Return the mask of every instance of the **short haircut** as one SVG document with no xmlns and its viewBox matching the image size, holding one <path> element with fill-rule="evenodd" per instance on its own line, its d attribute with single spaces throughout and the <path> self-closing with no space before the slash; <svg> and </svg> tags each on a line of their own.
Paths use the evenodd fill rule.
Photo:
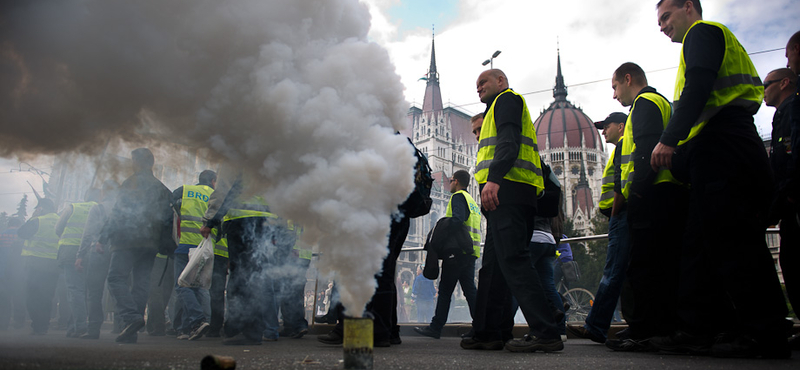
<svg viewBox="0 0 800 370">
<path fill-rule="evenodd" d="M 624 81 L 624 76 L 629 74 L 633 82 L 638 85 L 647 85 L 647 79 L 645 73 L 642 68 L 638 65 L 634 63 L 630 62 L 626 62 L 616 69 L 614 73 L 614 77 L 617 82 L 621 82 Z"/>
<path fill-rule="evenodd" d="M 687 2 L 692 2 L 693 6 L 699 15 L 702 16 L 702 8 L 699 0 L 667 0 L 671 2 L 673 6 L 681 7 Z M 660 0 L 657 4 L 656 8 L 660 7 L 664 1 L 668 1 L 666 0 Z"/>
<path fill-rule="evenodd" d="M 796 45 L 800 44 L 800 31 L 798 31 L 791 36 L 787 44 L 787 48 L 790 48 Z"/>
<path fill-rule="evenodd" d="M 217 175 L 215 171 L 211 170 L 205 170 L 200 173 L 199 178 L 199 183 L 202 185 L 211 185 L 212 181 L 216 180 L 217 179 Z"/>
<path fill-rule="evenodd" d="M 477 114 L 472 117 L 471 117 L 470 121 L 471 123 L 474 122 L 479 119 L 483 119 L 484 117 L 484 113 L 482 112 Z"/>
<path fill-rule="evenodd" d="M 470 175 L 467 171 L 463 170 L 459 170 L 454 173 L 452 177 L 458 181 L 461 186 L 465 187 L 465 188 L 469 186 L 470 180 Z"/>
<path fill-rule="evenodd" d="M 790 84 L 794 86 L 797 82 L 798 77 L 791 69 L 787 68 L 780 68 L 774 70 L 768 73 L 770 74 L 767 75 L 774 74 L 776 78 L 781 80 L 785 78 L 789 78 Z"/>
<path fill-rule="evenodd" d="M 132 161 L 140 167 L 143 168 L 148 168 L 152 169 L 154 162 L 154 157 L 151 151 L 147 148 L 137 148 L 131 152 Z"/>
</svg>

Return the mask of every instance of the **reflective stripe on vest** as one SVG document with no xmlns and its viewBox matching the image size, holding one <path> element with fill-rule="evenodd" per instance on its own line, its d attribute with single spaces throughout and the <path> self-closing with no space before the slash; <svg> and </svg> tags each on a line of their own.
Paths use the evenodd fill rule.
<svg viewBox="0 0 800 370">
<path fill-rule="evenodd" d="M 495 105 L 500 96 L 509 93 L 519 96 L 523 103 L 521 122 L 522 124 L 521 141 L 516 161 L 504 178 L 508 180 L 528 184 L 536 187 L 538 195 L 544 188 L 544 184 L 535 130 L 524 98 L 513 90 L 507 89 L 498 95 L 492 103 L 484 118 L 478 148 L 476 172 L 474 176 L 479 184 L 485 184 L 488 180 L 488 171 L 494 157 L 495 148 L 497 141 L 497 130 L 494 115 Z"/>
<path fill-rule="evenodd" d="M 95 202 L 85 202 L 81 203 L 72 203 L 72 213 L 67 221 L 67 223 L 58 243 L 59 246 L 66 245 L 78 246 L 80 245 L 90 209 L 98 203 Z"/>
<path fill-rule="evenodd" d="M 603 174 L 600 199 L 599 204 L 599 208 L 603 210 L 611 209 L 613 205 L 614 193 L 614 178 L 615 170 L 613 161 L 617 147 L 615 146 L 612 150 L 608 161 L 604 169 Z"/>
<path fill-rule="evenodd" d="M 205 185 L 184 185 L 181 203 L 180 218 L 181 222 L 180 227 L 181 234 L 179 244 L 185 244 L 195 246 L 199 245 L 203 239 L 200 230 L 203 225 L 202 218 L 208 208 L 208 201 L 214 189 Z"/>
<path fill-rule="evenodd" d="M 310 249 L 301 247 L 308 244 L 299 242 L 303 232 L 302 226 L 296 225 L 290 220 L 287 221 L 289 230 L 295 231 L 296 237 L 296 241 L 292 249 L 298 251 L 299 258 L 304 259 L 311 260 L 313 256 L 313 251 Z"/>
<path fill-rule="evenodd" d="M 686 138 L 677 144 L 682 145 L 698 135 L 709 119 L 715 115 L 722 109 L 729 106 L 739 106 L 745 108 L 748 113 L 755 114 L 760 107 L 764 96 L 764 89 L 755 67 L 744 49 L 730 30 L 720 23 L 705 21 L 700 20 L 694 23 L 689 29 L 687 35 L 694 26 L 701 23 L 717 27 L 721 29 L 724 35 L 725 45 L 724 58 L 719 70 L 710 96 L 700 116 L 694 124 Z M 674 104 L 678 106 L 681 93 L 685 85 L 685 72 L 686 68 L 683 47 L 680 56 L 680 63 L 675 87 Z"/>
<path fill-rule="evenodd" d="M 260 196 L 254 196 L 246 201 L 231 207 L 223 218 L 223 221 L 228 221 L 242 218 L 255 217 L 277 218 L 277 216 L 271 213 L 267 202 Z"/>
<path fill-rule="evenodd" d="M 472 240 L 473 250 L 473 256 L 480 257 L 480 236 L 481 232 L 480 225 L 480 209 L 469 193 L 463 190 L 459 190 L 452 195 L 448 203 L 445 217 L 452 217 L 452 198 L 457 194 L 463 194 L 467 203 L 469 211 L 469 217 L 463 224 L 466 226 Z"/>
<path fill-rule="evenodd" d="M 621 186 L 623 196 L 628 199 L 635 171 L 633 159 L 635 155 L 636 147 L 633 137 L 633 131 L 634 127 L 632 120 L 637 101 L 644 99 L 653 102 L 658 108 L 661 114 L 662 126 L 664 129 L 668 123 L 672 113 L 672 108 L 668 100 L 659 94 L 652 92 L 646 92 L 637 96 L 632 105 L 631 112 L 628 116 L 624 130 L 621 157 Z M 653 183 L 671 182 L 680 185 L 681 183 L 674 179 L 669 170 L 662 168 L 658 173 Z"/>
<path fill-rule="evenodd" d="M 57 259 L 59 238 L 55 232 L 55 226 L 59 219 L 58 215 L 54 213 L 49 214 L 37 217 L 39 223 L 37 231 L 31 239 L 25 241 L 21 255 L 53 259 Z"/>
<path fill-rule="evenodd" d="M 224 237 L 215 243 L 214 250 L 214 254 L 222 257 L 229 258 L 228 246 L 226 237 Z M 216 229 L 214 229 L 214 233 L 216 234 Z"/>
</svg>

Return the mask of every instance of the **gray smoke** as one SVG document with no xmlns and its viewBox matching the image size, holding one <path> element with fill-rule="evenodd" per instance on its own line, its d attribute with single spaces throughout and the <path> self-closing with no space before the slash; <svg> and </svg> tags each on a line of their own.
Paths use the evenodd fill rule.
<svg viewBox="0 0 800 370">
<path fill-rule="evenodd" d="M 4 1 L 0 7 L 0 151 L 2 157 L 73 152 L 100 154 L 109 139 L 137 140 L 154 138 L 207 150 L 218 160 L 245 167 L 263 183 L 263 193 L 278 214 L 305 226 L 304 241 L 319 245 L 323 273 L 332 272 L 340 283 L 343 303 L 357 315 L 370 298 L 375 284 L 371 277 L 379 270 L 386 248 L 391 214 L 412 188 L 413 153 L 405 139 L 392 133 L 404 127 L 407 107 L 399 80 L 385 50 L 366 39 L 370 19 L 366 7 L 354 0 L 126 1 Z"/>
</svg>

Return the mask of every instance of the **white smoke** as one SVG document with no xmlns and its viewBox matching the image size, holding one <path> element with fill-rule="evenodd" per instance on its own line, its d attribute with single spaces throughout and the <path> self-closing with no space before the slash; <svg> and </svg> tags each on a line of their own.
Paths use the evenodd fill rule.
<svg viewBox="0 0 800 370">
<path fill-rule="evenodd" d="M 144 131 L 157 133 L 165 140 L 208 149 L 219 159 L 247 169 L 261 180 L 266 198 L 279 214 L 304 226 L 306 242 L 317 243 L 324 256 L 320 269 L 337 275 L 343 302 L 351 314 L 359 314 L 374 290 L 374 276 L 386 251 L 391 214 L 412 189 L 413 153 L 404 137 L 392 134 L 404 127 L 407 108 L 400 81 L 385 50 L 366 39 L 370 18 L 366 7 L 355 0 L 119 1 L 65 1 L 9 1 L 0 6 L 0 156 L 71 152 L 100 153 L 109 138 L 133 138 Z"/>
</svg>

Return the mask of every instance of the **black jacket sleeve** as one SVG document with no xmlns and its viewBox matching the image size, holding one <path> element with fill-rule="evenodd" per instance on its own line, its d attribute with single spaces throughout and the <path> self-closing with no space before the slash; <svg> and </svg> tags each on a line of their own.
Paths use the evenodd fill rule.
<svg viewBox="0 0 800 370">
<path fill-rule="evenodd" d="M 33 236 L 37 233 L 39 226 L 39 218 L 32 218 L 24 224 L 17 230 L 17 234 L 19 238 L 28 240 L 33 238 Z"/>
<path fill-rule="evenodd" d="M 663 127 L 661 111 L 655 103 L 647 99 L 641 98 L 636 101 L 631 112 L 631 121 L 634 141 L 636 148 L 632 158 L 634 165 L 634 176 L 631 186 L 631 192 L 639 194 L 643 194 L 643 190 L 655 180 L 656 173 L 652 169 L 650 165 L 650 160 L 652 152 L 658 142 L 662 133 Z"/>
<path fill-rule="evenodd" d="M 458 194 L 454 195 L 451 200 L 451 205 L 452 217 L 460 221 L 461 222 L 465 222 L 469 217 L 469 212 L 468 205 L 466 199 L 463 194 Z"/>
<path fill-rule="evenodd" d="M 488 173 L 488 181 L 494 182 L 499 184 L 505 175 L 510 171 L 514 164 L 518 155 L 521 141 L 522 125 L 521 121 L 523 104 L 522 99 L 516 95 L 509 92 L 498 97 L 496 102 L 494 114 L 497 131 L 497 142 L 494 157 Z"/>
<path fill-rule="evenodd" d="M 703 24 L 698 24 L 691 29 L 684 40 L 683 51 L 686 66 L 685 75 L 686 82 L 679 99 L 674 108 L 674 113 L 665 131 L 661 136 L 660 142 L 668 146 L 676 147 L 679 141 L 685 139 L 702 112 L 704 107 L 710 96 L 718 72 L 724 58 L 725 42 L 722 30 L 714 26 Z"/>
<path fill-rule="evenodd" d="M 180 212 L 182 204 L 183 190 L 183 186 L 180 186 L 172 192 L 171 199 L 171 203 L 177 214 L 180 215 Z"/>
</svg>

